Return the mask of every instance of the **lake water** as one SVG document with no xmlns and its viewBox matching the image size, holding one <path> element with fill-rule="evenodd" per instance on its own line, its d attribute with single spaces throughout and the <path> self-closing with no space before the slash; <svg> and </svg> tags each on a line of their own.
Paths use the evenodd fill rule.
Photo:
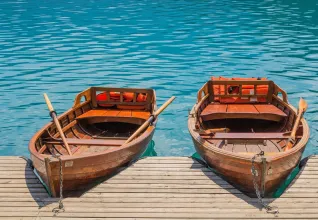
<svg viewBox="0 0 318 220">
<path fill-rule="evenodd" d="M 311 130 L 311 138 L 304 155 L 318 153 L 318 116 L 318 91 L 318 8 L 317 1 L 281 0 L 225 0 L 221 1 L 211 0 L 202 1 L 180 0 L 147 1 L 125 0 L 120 1 L 100 0 L 96 1 L 80 0 L 69 1 L 55 0 L 40 1 L 32 0 L 1 0 L 0 6 L 0 155 L 28 155 L 28 141 L 35 132 L 50 120 L 42 95 L 43 91 L 48 93 L 58 113 L 62 113 L 72 106 L 75 94 L 93 85 L 120 87 L 151 87 L 156 89 L 159 105 L 171 96 L 177 96 L 176 100 L 160 117 L 157 129 L 154 137 L 155 149 L 158 155 L 172 156 L 191 155 L 194 149 L 187 127 L 187 119 L 188 111 L 196 101 L 196 92 L 211 75 L 254 77 L 265 76 L 274 81 L 288 92 L 289 100 L 293 105 L 297 105 L 299 97 L 304 97 L 310 106 L 306 114 Z"/>
</svg>

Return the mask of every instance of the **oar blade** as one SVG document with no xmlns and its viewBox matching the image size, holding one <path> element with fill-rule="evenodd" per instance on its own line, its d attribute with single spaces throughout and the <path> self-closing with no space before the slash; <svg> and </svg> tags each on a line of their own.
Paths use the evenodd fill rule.
<svg viewBox="0 0 318 220">
<path fill-rule="evenodd" d="M 307 110 L 308 106 L 307 102 L 302 98 L 300 98 L 299 105 L 299 109 L 302 109 L 303 113 L 304 112 Z"/>
</svg>

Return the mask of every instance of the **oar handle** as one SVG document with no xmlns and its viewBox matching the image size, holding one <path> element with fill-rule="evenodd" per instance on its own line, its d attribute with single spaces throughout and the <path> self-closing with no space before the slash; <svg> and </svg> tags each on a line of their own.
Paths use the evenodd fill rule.
<svg viewBox="0 0 318 220">
<path fill-rule="evenodd" d="M 163 110 L 175 99 L 175 96 L 173 96 L 168 100 L 152 115 L 136 130 L 138 131 L 136 131 L 126 140 L 125 144 L 129 143 L 131 141 L 139 135 L 143 130 L 149 126 Z"/>
<path fill-rule="evenodd" d="M 55 111 L 46 93 L 43 94 L 43 95 L 47 105 L 50 112 L 50 116 L 51 116 L 60 134 L 62 140 L 64 144 L 67 151 L 68 151 L 69 155 L 72 155 L 72 153 L 67 142 L 64 134 L 58 119 L 57 118 Z"/>
<path fill-rule="evenodd" d="M 48 97 L 46 93 L 43 94 L 43 95 L 46 103 L 50 112 L 54 112 L 54 109 L 51 103 L 51 102 Z"/>
</svg>

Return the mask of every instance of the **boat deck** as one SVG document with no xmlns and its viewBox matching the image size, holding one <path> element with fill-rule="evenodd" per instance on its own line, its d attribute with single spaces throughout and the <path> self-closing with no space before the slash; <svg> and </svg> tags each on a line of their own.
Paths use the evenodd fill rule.
<svg viewBox="0 0 318 220">
<path fill-rule="evenodd" d="M 52 209 L 58 206 L 57 198 L 50 198 L 46 191 L 28 165 L 27 161 L 20 157 L 0 157 L 0 219 L 48 219 L 54 217 L 54 219 L 87 218 L 96 219 L 101 218 L 130 220 L 135 219 L 255 219 L 283 218 L 288 219 L 318 219 L 318 156 L 312 156 L 286 192 L 279 199 L 265 199 L 266 202 L 279 207 L 279 213 L 277 217 L 260 209 L 256 199 L 247 197 L 195 160 L 185 157 L 154 157 L 141 159 L 128 168 L 77 198 L 64 198 L 65 211 L 54 216 Z"/>
</svg>

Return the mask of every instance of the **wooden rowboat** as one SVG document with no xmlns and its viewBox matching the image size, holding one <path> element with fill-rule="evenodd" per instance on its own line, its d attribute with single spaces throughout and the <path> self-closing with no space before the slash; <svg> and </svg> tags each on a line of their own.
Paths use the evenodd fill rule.
<svg viewBox="0 0 318 220">
<path fill-rule="evenodd" d="M 194 143 L 196 150 L 209 166 L 213 168 L 228 181 L 242 191 L 251 196 L 255 196 L 254 180 L 262 196 L 270 196 L 274 191 L 295 167 L 299 162 L 309 138 L 309 127 L 304 117 L 300 121 L 300 125 L 296 127 L 297 110 L 288 103 L 287 94 L 272 81 L 266 79 L 246 78 L 228 79 L 220 77 L 216 78 L 212 77 L 198 92 L 197 102 L 194 106 L 188 118 L 188 127 Z M 292 143 L 291 131 L 295 124 L 295 142 Z M 293 143 L 291 149 L 285 150 L 286 145 Z M 254 162 L 254 169 L 252 167 L 252 158 Z M 259 154 L 264 151 L 264 155 Z M 254 174 L 250 170 L 254 170 Z"/>
<path fill-rule="evenodd" d="M 55 124 L 51 122 L 46 125 L 35 134 L 30 141 L 29 148 L 34 167 L 44 182 L 49 188 L 54 197 L 58 196 L 60 191 L 60 161 L 62 165 L 63 192 L 71 191 L 75 190 L 100 178 L 113 174 L 118 168 L 127 164 L 140 156 L 146 149 L 153 136 L 155 130 L 157 119 L 144 129 L 139 136 L 128 143 L 125 143 L 130 136 L 152 115 L 157 108 L 155 92 L 151 89 L 128 89 L 93 87 L 82 92 L 77 95 L 73 107 L 60 116 L 58 118 L 70 150 L 69 154 L 65 147 Z"/>
</svg>

